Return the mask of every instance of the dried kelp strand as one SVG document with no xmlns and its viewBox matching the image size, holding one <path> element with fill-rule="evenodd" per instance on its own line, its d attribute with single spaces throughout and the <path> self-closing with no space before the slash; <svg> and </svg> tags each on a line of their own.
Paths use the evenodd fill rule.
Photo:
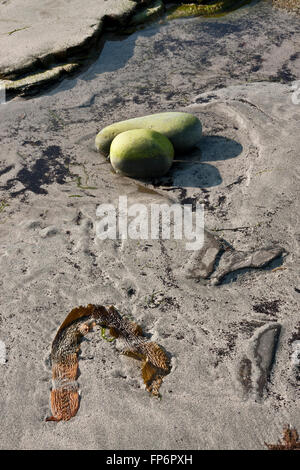
<svg viewBox="0 0 300 470">
<path fill-rule="evenodd" d="M 58 330 L 53 342 L 51 351 L 52 373 L 51 408 L 52 414 L 46 421 L 67 421 L 76 415 L 79 407 L 79 389 L 77 381 L 78 371 L 78 355 L 82 338 L 97 325 L 101 327 L 102 336 L 109 341 L 119 338 L 124 341 L 126 348 L 122 353 L 126 355 L 142 361 L 142 376 L 147 389 L 153 396 L 159 396 L 159 390 L 164 376 L 170 372 L 170 365 L 168 356 L 158 344 L 149 341 L 145 338 L 141 327 L 120 314 L 116 308 L 112 306 L 107 307 L 90 304 L 86 307 L 74 308 L 68 315 Z M 105 334 L 105 328 L 109 328 L 111 338 L 107 338 Z"/>
</svg>

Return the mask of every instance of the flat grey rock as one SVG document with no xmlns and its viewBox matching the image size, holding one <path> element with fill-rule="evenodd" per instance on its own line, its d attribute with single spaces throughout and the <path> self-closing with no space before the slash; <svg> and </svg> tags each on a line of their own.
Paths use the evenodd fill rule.
<svg viewBox="0 0 300 470">
<path fill-rule="evenodd" d="M 250 339 L 241 359 L 238 363 L 237 372 L 237 379 L 242 388 L 244 398 L 260 402 L 267 397 L 266 393 L 268 388 L 270 378 L 275 360 L 281 328 L 280 324 L 263 325 L 256 330 Z"/>
<path fill-rule="evenodd" d="M 243 251 L 227 250 L 221 258 L 220 263 L 216 271 L 211 278 L 214 285 L 219 284 L 224 278 L 227 275 L 243 269 L 249 268 L 253 268 L 257 269 L 265 267 L 269 263 L 275 259 L 281 256 L 285 251 L 281 248 L 263 248 L 251 251 Z"/>
<path fill-rule="evenodd" d="M 191 256 L 185 268 L 186 277 L 194 279 L 207 279 L 211 275 L 215 268 L 215 263 L 218 255 L 222 249 L 223 246 L 221 241 L 215 236 L 206 230 L 204 236 L 204 243 L 203 247 L 199 250 L 195 251 Z"/>
<path fill-rule="evenodd" d="M 257 380 L 257 392 L 259 397 L 262 397 L 266 386 L 268 382 L 272 369 L 274 363 L 277 345 L 279 338 L 281 327 L 280 325 L 271 325 L 264 329 L 259 335 L 256 340 L 256 343 L 254 349 L 254 355 L 259 373 Z"/>
<path fill-rule="evenodd" d="M 299 322 L 299 247 L 299 136 L 300 106 L 293 103 L 292 82 L 275 83 L 279 78 L 299 76 L 300 20 L 271 8 L 269 2 L 260 3 L 219 18 L 198 18 L 151 26 L 120 40 L 107 40 L 98 61 L 80 75 L 33 99 L 15 99 L 0 107 L 0 223 L 1 304 L 0 340 L 6 344 L 6 363 L 0 365 L 1 447 L 13 449 L 264 449 L 264 442 L 276 442 L 284 423 L 290 422 L 300 431 L 299 386 L 291 360 L 291 340 Z M 182 276 L 192 254 L 171 240 L 154 243 L 150 240 L 96 240 L 96 210 L 99 204 L 117 203 L 119 195 L 127 195 L 130 203 L 139 202 L 147 205 L 154 201 L 193 201 L 205 204 L 205 227 L 225 240 L 238 252 L 248 253 L 270 245 L 283 247 L 289 252 L 279 270 L 253 269 L 254 276 L 216 287 Z M 79 382 L 83 399 L 75 419 L 57 426 L 43 421 L 49 412 L 50 371 L 45 365 L 56 330 L 72 307 L 89 303 L 114 304 L 125 314 L 131 315 L 163 347 L 172 354 L 172 370 L 161 387 L 162 401 L 153 401 L 142 387 L 138 362 L 118 356 L 113 347 L 99 340 L 99 332 L 95 332 L 82 346 L 82 356 L 95 359 L 81 361 Z M 137 182 L 113 174 L 109 163 L 92 150 L 96 134 L 103 127 L 119 120 L 180 108 L 195 114 L 204 124 L 204 142 L 194 154 L 183 156 L 164 185 L 146 189 Z M 255 359 L 256 338 L 271 325 L 269 313 L 254 310 L 252 306 L 279 299 L 281 305 L 271 323 L 283 325 L 271 376 L 264 389 L 265 399 L 256 398 L 257 382 L 273 344 L 274 330 L 262 338 Z M 240 362 L 245 357 L 252 362 L 243 363 L 240 372 L 245 387 L 251 382 L 251 392 L 240 394 L 241 383 L 236 381 Z M 207 267 L 214 261 L 216 252 L 208 257 Z"/>
<path fill-rule="evenodd" d="M 69 62 L 68 55 L 90 41 L 93 37 L 97 37 L 101 31 L 105 17 L 109 17 L 120 20 L 133 12 L 136 7 L 136 2 L 129 0 L 73 0 L 57 2 L 56 0 L 51 0 L 44 2 L 37 0 L 26 0 L 26 7 L 23 0 L 0 1 L 0 35 L 1 39 L 0 58 L 0 78 L 9 78 L 17 76 L 24 71 L 29 70 L 39 63 L 47 69 L 56 60 Z"/>
</svg>

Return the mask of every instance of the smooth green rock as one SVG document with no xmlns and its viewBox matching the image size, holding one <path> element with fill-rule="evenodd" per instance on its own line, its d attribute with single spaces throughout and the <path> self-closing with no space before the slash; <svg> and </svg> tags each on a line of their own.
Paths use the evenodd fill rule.
<svg viewBox="0 0 300 470">
<path fill-rule="evenodd" d="M 173 6 L 169 11 L 167 16 L 167 20 L 171 20 L 184 17 L 205 15 L 203 16 L 210 16 L 222 13 L 232 8 L 237 8 L 249 2 L 249 0 L 215 0 L 215 2 L 208 5 L 202 5 L 203 1 L 195 1 L 188 4 L 182 4 L 178 6 Z"/>
<path fill-rule="evenodd" d="M 127 120 L 115 123 L 102 129 L 97 135 L 95 143 L 98 150 L 105 155 L 109 155 L 110 145 L 114 138 L 119 134 L 128 130 L 137 129 L 151 129 L 160 133 L 167 137 L 173 144 L 175 152 L 183 153 L 190 150 L 199 143 L 202 133 L 202 127 L 198 118 L 191 114 L 179 112 L 165 112 Z"/>
<path fill-rule="evenodd" d="M 120 133 L 112 142 L 110 149 L 110 160 L 113 167 L 116 172 L 132 177 L 141 178 L 148 178 L 159 177 L 165 174 L 170 168 L 172 164 L 174 155 L 174 149 L 172 144 L 168 138 L 161 134 L 155 131 L 147 129 L 135 129 Z"/>
</svg>

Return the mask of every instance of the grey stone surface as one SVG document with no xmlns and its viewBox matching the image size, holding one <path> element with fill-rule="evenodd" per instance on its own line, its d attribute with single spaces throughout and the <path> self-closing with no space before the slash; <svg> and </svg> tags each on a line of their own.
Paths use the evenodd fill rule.
<svg viewBox="0 0 300 470">
<path fill-rule="evenodd" d="M 293 103 L 292 82 L 300 73 L 299 57 L 300 22 L 264 3 L 217 19 L 191 19 L 147 28 L 125 38 L 107 40 L 98 61 L 78 76 L 31 100 L 15 99 L 0 107 L 0 261 L 1 271 L 0 340 L 6 344 L 7 362 L 0 365 L 0 448 L 87 449 L 264 449 L 264 442 L 276 442 L 284 424 L 288 422 L 300 430 L 299 384 L 293 376 L 291 340 L 299 322 L 300 295 L 294 288 L 299 288 L 299 105 Z M 118 203 L 118 195 L 127 195 L 129 202 L 149 204 L 155 201 L 204 202 L 206 228 L 224 238 L 236 251 L 250 251 L 268 246 L 283 246 L 289 253 L 280 271 L 253 270 L 234 282 L 218 286 L 204 285 L 184 275 L 191 254 L 173 240 L 158 243 L 149 240 L 101 241 L 96 238 L 96 208 L 103 203 Z M 79 381 L 82 398 L 78 414 L 72 421 L 55 425 L 43 422 L 49 411 L 49 393 L 51 374 L 47 361 L 56 330 L 72 307 L 89 303 L 114 304 L 125 314 L 131 314 L 156 341 L 172 354 L 172 371 L 163 381 L 161 401 L 152 400 L 142 388 L 139 368 L 133 360 L 123 358 L 95 332 L 82 346 Z M 110 164 L 93 150 L 95 136 L 101 128 L 118 120 L 180 108 L 195 114 L 204 124 L 204 137 L 199 149 L 178 159 L 168 177 L 147 186 L 112 173 Z M 246 356 L 252 362 L 251 378 L 255 384 L 257 370 L 253 352 L 254 339 L 271 321 L 282 326 L 267 398 L 259 402 L 249 393 L 246 400 L 237 389 L 237 364 Z M 253 309 L 255 304 L 280 300 L 280 307 L 270 315 Z M 248 362 L 241 372 L 247 385 L 250 367 Z"/>
<path fill-rule="evenodd" d="M 272 261 L 280 257 L 284 252 L 283 248 L 270 247 L 249 251 L 240 251 L 228 250 L 221 258 L 220 263 L 216 271 L 212 277 L 212 282 L 215 284 L 219 284 L 224 278 L 227 275 L 246 268 L 262 268 Z"/>
<path fill-rule="evenodd" d="M 194 253 L 187 264 L 186 269 L 186 275 L 188 278 L 199 279 L 207 279 L 211 275 L 214 270 L 217 257 L 221 250 L 223 246 L 221 241 L 216 237 L 206 230 L 204 236 L 204 244 L 202 248 Z"/>
<path fill-rule="evenodd" d="M 68 62 L 68 57 L 72 52 L 90 41 L 93 37 L 97 37 L 101 31 L 105 17 L 110 17 L 116 20 L 121 20 L 133 12 L 137 2 L 129 0 L 71 0 L 67 1 L 51 0 L 44 1 L 34 0 L 26 0 L 26 6 L 23 0 L 12 0 L 8 1 L 0 0 L 0 36 L 1 40 L 0 55 L 0 78 L 13 78 L 17 75 L 38 65 L 47 68 L 58 59 Z"/>
<path fill-rule="evenodd" d="M 281 325 L 276 324 L 268 326 L 261 331 L 258 335 L 254 342 L 254 356 L 257 368 L 258 368 L 258 375 L 256 379 L 257 393 L 258 397 L 262 398 L 271 373 L 275 358 L 276 351 L 280 333 Z"/>
</svg>

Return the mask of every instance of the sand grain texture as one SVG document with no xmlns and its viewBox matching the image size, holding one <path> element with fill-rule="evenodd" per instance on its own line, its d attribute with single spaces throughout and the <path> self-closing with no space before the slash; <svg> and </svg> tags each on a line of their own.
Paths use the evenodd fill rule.
<svg viewBox="0 0 300 470">
<path fill-rule="evenodd" d="M 1 275 L 0 340 L 6 344 L 6 364 L 0 364 L 0 448 L 94 449 L 264 449 L 264 442 L 276 443 L 286 422 L 300 430 L 298 371 L 291 360 L 293 339 L 299 327 L 299 105 L 294 104 L 292 84 L 300 69 L 297 53 L 300 37 L 300 20 L 287 21 L 287 14 L 266 5 L 262 8 L 245 9 L 225 18 L 183 20 L 179 29 L 176 22 L 146 29 L 119 42 L 108 41 L 99 60 L 80 77 L 62 84 L 45 95 L 28 101 L 16 100 L 0 106 L 0 200 L 5 203 L 0 215 L 0 257 Z M 77 415 L 69 422 L 49 423 L 44 422 L 49 410 L 51 342 L 66 313 L 75 306 L 88 304 L 113 304 L 126 315 L 132 315 L 153 342 L 157 342 L 170 352 L 172 369 L 161 386 L 162 401 L 155 400 L 147 394 L 135 360 L 112 353 L 112 348 L 93 333 L 81 345 L 79 385 L 82 399 Z M 113 174 L 109 164 L 93 150 L 95 135 L 103 127 L 119 120 L 168 110 L 183 110 L 194 113 L 204 124 L 204 136 L 200 148 L 176 161 L 170 174 L 150 186 Z M 118 203 L 119 195 L 127 195 L 129 204 L 175 201 L 204 204 L 206 229 L 225 243 L 224 252 L 216 259 L 219 243 L 215 241 L 202 266 L 194 253 L 186 251 L 183 244 L 172 241 L 101 241 L 96 236 L 96 207 L 102 203 Z M 283 248 L 285 252 L 263 268 L 246 268 L 230 273 L 216 286 L 210 280 L 219 270 L 227 248 L 239 253 L 263 250 L 270 246 Z M 262 396 L 257 398 L 255 384 L 258 371 L 253 353 L 258 333 L 274 324 L 280 326 L 280 335 Z"/>
</svg>

